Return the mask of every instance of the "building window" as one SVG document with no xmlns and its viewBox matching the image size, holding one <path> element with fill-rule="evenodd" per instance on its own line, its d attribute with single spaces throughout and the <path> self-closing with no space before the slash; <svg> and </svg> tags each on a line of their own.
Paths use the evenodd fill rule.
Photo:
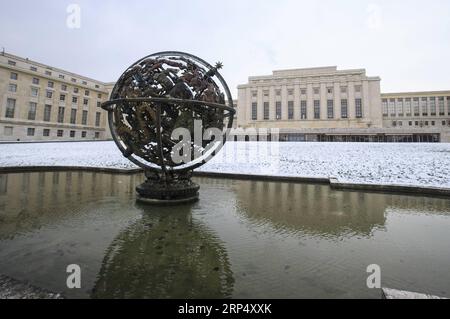
<svg viewBox="0 0 450 319">
<path fill-rule="evenodd" d="M 420 109 L 419 102 L 419 98 L 414 98 L 413 100 L 413 104 L 414 116 L 420 116 Z"/>
<path fill-rule="evenodd" d="M 395 99 L 390 99 L 389 102 L 389 112 L 391 117 L 395 117 L 396 116 L 395 105 Z"/>
<path fill-rule="evenodd" d="M 428 103 L 427 98 L 422 98 L 421 101 L 422 112 L 422 116 L 428 116 Z"/>
<path fill-rule="evenodd" d="M 36 113 L 37 103 L 33 102 L 30 102 L 29 105 L 28 116 L 28 120 L 35 120 L 36 118 Z"/>
<path fill-rule="evenodd" d="M 76 124 L 76 120 L 77 110 L 75 109 L 71 109 L 70 120 L 70 124 Z"/>
<path fill-rule="evenodd" d="M 95 132 L 95 136 L 94 134 L 96 140 L 97 139 L 98 139 L 100 135 L 100 133 L 99 132 Z"/>
<path fill-rule="evenodd" d="M 75 137 L 75 133 L 77 133 L 73 130 L 71 130 L 70 133 L 70 137 L 73 138 Z"/>
<path fill-rule="evenodd" d="M 333 93 L 333 89 L 331 88 L 327 88 L 327 92 L 328 94 L 332 94 Z"/>
<path fill-rule="evenodd" d="M 4 129 L 4 135 L 7 136 L 12 136 L 13 134 L 13 127 L 7 126 L 5 126 Z"/>
<path fill-rule="evenodd" d="M 288 89 L 288 96 L 293 96 L 294 94 L 294 90 L 292 89 Z"/>
<path fill-rule="evenodd" d="M 85 90 L 85 96 L 89 96 L 90 93 L 89 90 Z"/>
<path fill-rule="evenodd" d="M 432 116 L 436 116 L 436 101 L 435 97 L 431 97 L 430 100 L 430 115 Z"/>
<path fill-rule="evenodd" d="M 409 121 L 409 126 L 412 126 L 413 124 L 413 122 L 411 121 Z"/>
<path fill-rule="evenodd" d="M 31 71 L 37 72 L 37 68 L 32 66 L 30 68 Z"/>
<path fill-rule="evenodd" d="M 276 104 L 276 118 L 277 120 L 281 120 L 282 116 L 281 102 L 279 101 L 277 101 Z"/>
<path fill-rule="evenodd" d="M 445 126 L 446 125 L 446 121 L 444 121 L 446 120 L 442 121 L 442 126 Z"/>
<path fill-rule="evenodd" d="M 66 95 L 62 94 L 60 96 L 60 101 L 65 101 L 65 96 Z"/>
<path fill-rule="evenodd" d="M 403 105 L 403 99 L 398 99 L 397 102 L 397 113 L 399 117 L 403 117 L 404 116 Z"/>
<path fill-rule="evenodd" d="M 294 102 L 292 101 L 288 101 L 288 118 L 289 120 L 293 120 L 294 118 Z"/>
<path fill-rule="evenodd" d="M 45 137 L 49 137 L 50 135 L 50 129 L 43 129 L 43 136 Z"/>
<path fill-rule="evenodd" d="M 8 60 L 8 64 L 14 66 L 16 65 L 16 62 L 11 60 Z"/>
<path fill-rule="evenodd" d="M 102 94 L 98 94 L 98 99 L 101 99 L 102 98 Z"/>
<path fill-rule="evenodd" d="M 405 101 L 405 108 L 406 116 L 411 116 L 411 111 L 412 113 L 411 106 L 411 98 L 407 98 Z"/>
<path fill-rule="evenodd" d="M 435 121 L 431 121 L 431 125 L 434 126 L 435 126 Z"/>
<path fill-rule="evenodd" d="M 59 77 L 60 79 L 64 79 L 64 75 L 61 75 L 60 73 Z"/>
<path fill-rule="evenodd" d="M 307 101 L 303 100 L 301 102 L 301 108 L 300 106 L 301 110 L 300 109 L 301 118 L 302 120 L 307 119 Z"/>
<path fill-rule="evenodd" d="M 315 95 L 318 95 L 320 91 L 320 89 L 318 88 L 314 88 L 313 91 Z"/>
<path fill-rule="evenodd" d="M 33 78 L 32 80 L 32 84 L 37 85 L 39 85 L 39 79 L 37 78 Z"/>
<path fill-rule="evenodd" d="M 50 122 L 51 116 L 51 105 L 45 105 L 44 108 L 44 116 L 43 120 L 46 122 Z"/>
<path fill-rule="evenodd" d="M 252 97 L 256 98 L 257 96 L 257 91 L 252 91 Z"/>
<path fill-rule="evenodd" d="M 46 92 L 46 98 L 51 99 L 53 94 L 53 92 L 48 90 Z"/>
<path fill-rule="evenodd" d="M 307 94 L 307 90 L 305 89 L 301 89 L 301 95 L 306 95 Z"/>
<path fill-rule="evenodd" d="M 269 120 L 269 102 L 264 102 L 263 107 L 264 105 L 264 120 Z"/>
<path fill-rule="evenodd" d="M 87 99 L 83 99 L 83 105 L 87 106 L 89 102 L 89 100 Z"/>
<path fill-rule="evenodd" d="M 79 93 L 79 89 L 78 88 L 74 88 L 73 91 L 73 93 L 78 94 Z"/>
<path fill-rule="evenodd" d="M 361 85 L 356 85 L 355 88 L 355 92 L 360 93 L 362 89 Z"/>
<path fill-rule="evenodd" d="M 59 137 L 63 137 L 64 133 L 64 131 L 62 130 L 57 130 L 57 136 Z"/>
<path fill-rule="evenodd" d="M 314 119 L 320 119 L 320 100 L 314 100 Z"/>
<path fill-rule="evenodd" d="M 71 81 L 75 83 L 78 81 L 74 78 L 71 78 Z"/>
<path fill-rule="evenodd" d="M 384 117 L 388 117 L 388 100 L 386 99 L 382 99 L 382 112 Z"/>
<path fill-rule="evenodd" d="M 13 92 L 13 93 L 17 92 L 17 85 L 15 84 L 9 84 L 8 90 L 9 92 Z"/>
<path fill-rule="evenodd" d="M 439 115 L 441 116 L 445 115 L 445 104 L 444 97 L 439 97 L 438 103 L 439 107 Z"/>
<path fill-rule="evenodd" d="M 362 100 L 360 98 L 356 98 L 358 99 L 355 99 L 356 116 L 356 118 L 362 118 L 363 116 L 362 104 Z"/>
<path fill-rule="evenodd" d="M 84 85 L 86 85 L 89 84 L 85 81 L 82 81 L 83 86 Z"/>
<path fill-rule="evenodd" d="M 53 75 L 51 74 L 53 73 L 49 71 L 45 71 L 45 74 L 49 76 Z"/>
<path fill-rule="evenodd" d="M 428 124 L 428 121 L 423 122 L 425 123 L 425 126 L 428 126 L 429 122 Z"/>
<path fill-rule="evenodd" d="M 450 97 L 447 97 L 447 101 L 448 115 L 450 115 Z"/>
<path fill-rule="evenodd" d="M 54 86 L 54 82 L 50 81 L 49 80 L 48 85 L 49 88 L 53 88 Z"/>
<path fill-rule="evenodd" d="M 61 90 L 63 91 L 67 91 L 67 85 L 63 84 L 61 86 Z"/>
<path fill-rule="evenodd" d="M 327 100 L 327 115 L 328 119 L 333 119 L 334 117 L 334 101 L 332 100 Z"/>
<path fill-rule="evenodd" d="M 348 118 L 348 103 L 347 99 L 342 99 L 341 102 L 341 118 L 345 118 L 344 119 Z"/>
<path fill-rule="evenodd" d="M 419 126 L 419 121 L 415 121 L 415 126 Z"/>
<path fill-rule="evenodd" d="M 269 97 L 269 90 L 265 90 L 264 89 L 263 94 L 265 97 Z"/>
<path fill-rule="evenodd" d="M 38 88 L 31 88 L 31 96 L 34 97 L 38 97 L 39 92 Z"/>
<path fill-rule="evenodd" d="M 340 88 L 341 93 L 347 93 L 347 87 L 344 86 Z"/>
<path fill-rule="evenodd" d="M 15 109 L 16 101 L 17 100 L 8 98 L 7 101 L 5 113 L 5 117 L 8 118 L 14 118 Z"/>
<path fill-rule="evenodd" d="M 78 100 L 78 98 L 76 97 L 72 97 L 72 102 L 73 104 L 77 104 Z"/>
<path fill-rule="evenodd" d="M 100 108 L 101 106 L 101 102 L 97 102 L 97 107 Z"/>
<path fill-rule="evenodd" d="M 82 125 L 87 125 L 88 111 L 84 110 L 82 112 Z"/>
<path fill-rule="evenodd" d="M 252 103 L 252 120 L 255 121 L 257 120 L 257 103 Z"/>
<path fill-rule="evenodd" d="M 87 134 L 87 132 L 86 131 L 82 131 L 81 136 L 82 138 L 86 138 Z"/>
<path fill-rule="evenodd" d="M 35 134 L 35 128 L 27 128 L 27 136 L 34 136 Z"/>
<path fill-rule="evenodd" d="M 10 75 L 10 79 L 13 80 L 17 80 L 18 78 L 18 74 L 17 73 L 13 73 L 13 71 Z"/>
<path fill-rule="evenodd" d="M 64 121 L 64 116 L 65 108 L 63 107 L 59 107 L 58 109 L 58 113 L 57 122 L 59 123 L 63 123 Z"/>
</svg>

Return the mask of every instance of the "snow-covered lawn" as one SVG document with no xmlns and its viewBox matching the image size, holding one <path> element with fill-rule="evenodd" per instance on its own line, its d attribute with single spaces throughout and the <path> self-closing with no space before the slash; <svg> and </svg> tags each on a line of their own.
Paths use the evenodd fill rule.
<svg viewBox="0 0 450 319">
<path fill-rule="evenodd" d="M 389 144 L 355 143 L 283 143 L 229 142 L 219 155 L 198 170 L 204 171 L 274 175 L 283 175 L 307 177 L 336 177 L 342 182 L 416 185 L 427 186 L 450 187 L 450 144 Z M 78 166 L 101 167 L 134 168 L 134 164 L 123 158 L 113 142 L 75 142 L 69 143 L 0 144 L 0 166 Z"/>
</svg>

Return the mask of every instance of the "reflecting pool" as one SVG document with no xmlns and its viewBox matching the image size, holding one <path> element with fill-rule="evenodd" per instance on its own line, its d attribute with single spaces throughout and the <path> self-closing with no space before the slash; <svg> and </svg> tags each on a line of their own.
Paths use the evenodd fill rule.
<svg viewBox="0 0 450 319">
<path fill-rule="evenodd" d="M 70 298 L 353 298 L 380 298 L 380 291 L 367 288 L 367 265 L 378 264 L 381 268 L 383 286 L 450 297 L 450 200 L 446 199 L 331 190 L 327 185 L 303 184 L 200 178 L 194 180 L 201 185 L 200 202 L 183 206 L 169 207 L 148 207 L 136 203 L 134 187 L 144 180 L 143 174 L 124 175 L 80 172 L 41 172 L 37 173 L 0 174 L 0 273 L 52 291 L 61 292 Z M 82 268 L 81 289 L 68 289 L 66 267 L 76 263 Z"/>
</svg>

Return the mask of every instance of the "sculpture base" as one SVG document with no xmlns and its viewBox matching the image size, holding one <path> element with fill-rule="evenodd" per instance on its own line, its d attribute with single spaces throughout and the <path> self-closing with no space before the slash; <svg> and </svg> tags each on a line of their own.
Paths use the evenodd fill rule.
<svg viewBox="0 0 450 319">
<path fill-rule="evenodd" d="M 136 187 L 137 196 L 137 200 L 142 203 L 156 205 L 177 205 L 197 201 L 199 198 L 199 190 L 200 186 L 190 180 L 190 178 L 184 179 L 169 179 L 171 180 L 156 178 L 148 178 L 144 183 Z"/>
</svg>

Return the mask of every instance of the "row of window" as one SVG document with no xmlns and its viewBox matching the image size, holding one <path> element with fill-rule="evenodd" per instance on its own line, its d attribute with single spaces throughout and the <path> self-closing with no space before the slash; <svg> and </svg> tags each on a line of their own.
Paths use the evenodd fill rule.
<svg viewBox="0 0 450 319">
<path fill-rule="evenodd" d="M 17 63 L 16 62 L 12 60 L 8 60 L 8 64 L 12 66 L 16 66 Z M 34 72 L 38 72 L 38 68 L 34 66 L 30 66 L 30 70 Z M 49 70 L 45 70 L 45 75 L 50 76 L 52 76 L 53 72 Z M 58 77 L 60 79 L 65 79 L 65 75 L 61 74 L 59 74 Z M 77 83 L 77 79 L 72 77 L 70 82 Z M 83 80 L 80 82 L 84 85 L 88 85 L 88 82 L 84 80 Z M 100 88 L 100 86 L 96 84 L 95 87 L 96 88 Z"/>
<path fill-rule="evenodd" d="M 362 89 L 362 85 L 357 85 L 353 88 L 356 93 L 360 93 Z M 341 86 L 340 88 L 340 92 L 343 93 L 347 93 L 349 87 L 345 86 Z M 331 87 L 326 87 L 327 94 L 333 94 L 335 88 Z M 313 94 L 317 95 L 320 94 L 320 88 L 318 87 L 314 87 L 313 90 Z M 287 91 L 287 95 L 289 96 L 293 96 L 294 94 L 294 89 L 288 89 Z M 307 95 L 307 89 L 305 88 L 301 88 L 300 90 L 300 94 L 303 95 Z M 269 90 L 263 90 L 263 96 L 267 97 L 271 94 Z M 275 91 L 275 95 L 277 96 L 281 96 L 281 89 L 276 89 Z M 252 93 L 252 97 L 257 97 L 258 93 L 258 91 L 253 89 Z"/>
<path fill-rule="evenodd" d="M 13 83 L 9 83 L 9 90 L 13 92 L 17 92 L 17 84 Z M 32 78 L 32 84 L 35 85 L 39 85 L 41 79 L 37 78 Z M 54 89 L 55 85 L 53 81 L 48 81 L 47 86 L 50 89 Z M 18 74 L 16 73 L 11 73 L 10 78 L 12 80 L 17 80 L 18 78 Z M 67 92 L 69 87 L 65 84 L 61 84 L 61 91 L 63 91 Z M 78 94 L 80 90 L 78 87 L 73 87 L 73 92 L 74 94 Z M 90 91 L 88 90 L 84 90 L 84 95 L 86 96 L 90 96 Z M 99 93 L 97 95 L 98 99 L 102 99 L 102 95 L 103 94 Z M 35 88 L 36 90 L 39 88 Z"/>
<path fill-rule="evenodd" d="M 355 114 L 356 118 L 363 118 L 362 101 L 359 97 L 355 101 Z M 314 100 L 313 109 L 313 119 L 320 119 L 321 107 L 320 100 Z M 300 104 L 300 119 L 305 120 L 308 118 L 307 109 L 307 101 L 302 100 Z M 334 100 L 327 100 L 327 118 L 331 119 L 335 118 L 334 109 Z M 341 99 L 341 118 L 348 118 L 348 103 L 347 99 Z M 282 106 L 281 102 L 277 101 L 275 105 L 275 116 L 276 120 L 282 120 Z M 294 101 L 288 101 L 288 120 L 294 120 Z M 263 107 L 263 120 L 270 120 L 269 111 L 269 102 L 264 102 Z M 252 120 L 255 121 L 258 119 L 258 105 L 255 101 L 252 104 Z"/>
<path fill-rule="evenodd" d="M 4 128 L 4 135 L 7 136 L 13 136 L 14 134 L 14 127 L 6 126 Z M 27 128 L 27 136 L 36 136 L 36 129 L 34 128 Z M 49 129 L 43 129 L 42 132 L 42 136 L 46 137 L 50 137 L 51 130 Z M 58 130 L 57 131 L 57 137 L 64 137 L 64 135 L 65 131 L 60 129 Z M 70 138 L 75 138 L 76 136 L 76 131 L 70 129 L 69 134 Z M 87 131 L 82 131 L 81 134 L 81 138 L 86 138 L 87 136 Z M 96 132 L 95 131 L 94 136 L 97 140 L 100 136 L 100 132 Z"/>
<path fill-rule="evenodd" d="M 16 104 L 16 100 L 8 97 L 5 112 L 5 118 L 14 118 L 15 114 Z M 28 111 L 28 120 L 36 120 L 37 103 L 30 101 Z M 52 105 L 45 105 L 44 110 L 43 121 L 50 122 L 51 116 Z M 57 122 L 60 123 L 64 123 L 65 107 L 60 106 L 58 109 Z M 76 124 L 77 114 L 78 109 L 71 109 L 70 120 L 70 124 Z M 83 125 L 87 125 L 88 119 L 88 111 L 83 109 L 81 124 Z M 101 112 L 96 112 L 95 126 L 100 126 L 101 116 Z"/>
<path fill-rule="evenodd" d="M 432 125 L 430 126 L 436 126 L 437 122 L 435 121 L 408 121 L 408 125 L 411 126 L 420 126 L 420 127 Z M 403 121 L 393 121 L 392 124 L 393 127 L 402 127 L 403 125 Z M 441 123 L 442 126 L 446 126 L 446 125 L 450 126 L 450 120 L 446 121 L 447 120 L 442 120 Z"/>
<path fill-rule="evenodd" d="M 30 96 L 35 98 L 39 97 L 39 89 L 37 88 L 33 88 L 32 86 Z M 14 84 L 10 84 L 9 87 L 9 92 L 13 93 L 17 92 L 17 86 Z M 46 94 L 46 98 L 48 99 L 52 99 L 53 97 L 53 92 L 48 90 L 47 90 Z M 61 93 L 59 99 L 62 103 L 66 101 L 66 95 Z M 78 97 L 74 96 L 72 98 L 72 104 L 78 104 Z M 88 107 L 89 103 L 89 99 L 85 98 L 83 100 L 83 105 Z M 97 107 L 101 107 L 101 103 L 99 100 L 97 103 Z"/>
<path fill-rule="evenodd" d="M 394 99 L 396 98 L 382 100 L 382 111 L 384 117 L 394 117 L 413 116 L 442 116 L 446 115 L 445 108 L 445 100 L 447 100 L 447 115 L 450 115 L 450 97 L 445 97 L 434 97 L 410 98 L 402 99 L 404 98 Z"/>
</svg>

